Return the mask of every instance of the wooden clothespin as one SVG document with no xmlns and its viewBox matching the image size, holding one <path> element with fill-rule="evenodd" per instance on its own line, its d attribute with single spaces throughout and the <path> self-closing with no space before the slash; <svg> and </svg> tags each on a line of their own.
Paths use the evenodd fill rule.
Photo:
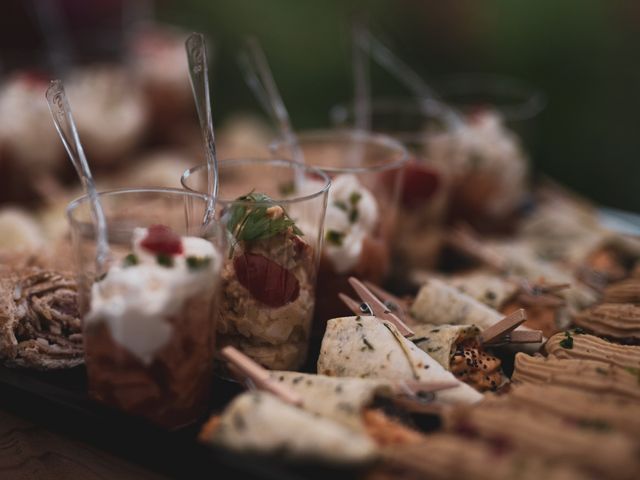
<svg viewBox="0 0 640 480">
<path fill-rule="evenodd" d="M 505 343 L 537 343 L 542 341 L 542 332 L 538 330 L 515 330 L 526 321 L 526 314 L 523 308 L 517 310 L 500 321 L 481 332 L 480 339 L 483 344 L 489 344 L 493 345 Z"/>
<path fill-rule="evenodd" d="M 414 335 L 414 333 L 398 316 L 391 311 L 389 307 L 361 282 L 354 277 L 350 277 L 348 281 L 361 299 L 361 303 L 354 299 L 343 293 L 339 293 L 339 298 L 344 302 L 351 311 L 357 315 L 372 315 L 382 320 L 386 320 L 394 325 L 402 335 L 406 337 Z"/>
<path fill-rule="evenodd" d="M 268 371 L 262 367 L 250 358 L 232 346 L 226 346 L 220 352 L 220 356 L 227 362 L 230 369 L 241 378 L 250 379 L 257 389 L 267 391 L 275 395 L 285 402 L 297 406 L 301 406 L 303 402 L 302 397 L 296 392 L 284 385 L 272 379 Z"/>
</svg>

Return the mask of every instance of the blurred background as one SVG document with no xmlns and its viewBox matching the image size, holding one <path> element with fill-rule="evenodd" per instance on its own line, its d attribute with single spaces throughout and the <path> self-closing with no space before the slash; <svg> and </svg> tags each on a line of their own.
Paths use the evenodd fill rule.
<svg viewBox="0 0 640 480">
<path fill-rule="evenodd" d="M 327 126 L 332 105 L 350 101 L 353 93 L 350 57 L 349 21 L 355 11 L 365 14 L 372 27 L 429 82 L 437 85 L 445 75 L 466 72 L 480 72 L 518 77 L 546 93 L 548 104 L 535 121 L 535 135 L 528 146 L 536 171 L 545 173 L 603 205 L 640 212 L 640 120 L 640 59 L 637 51 L 640 38 L 640 2 L 632 0 L 538 0 L 532 3 L 509 0 L 459 0 L 451 3 L 438 0 L 319 1 L 281 0 L 192 0 L 145 2 L 98 0 L 48 0 L 30 1 L 4 0 L 0 22 L 0 68 L 3 75 L 32 64 L 51 71 L 51 33 L 47 31 L 47 19 L 64 26 L 69 58 L 58 59 L 59 66 L 67 62 L 84 63 L 107 59 L 123 59 L 128 20 L 148 17 L 185 29 L 205 32 L 213 44 L 213 100 L 215 121 L 221 125 L 242 111 L 260 112 L 237 67 L 236 56 L 244 35 L 253 34 L 260 38 L 296 128 Z M 405 89 L 381 69 L 371 67 L 373 96 L 406 95 Z M 53 8 L 35 6 L 53 2 Z"/>
</svg>

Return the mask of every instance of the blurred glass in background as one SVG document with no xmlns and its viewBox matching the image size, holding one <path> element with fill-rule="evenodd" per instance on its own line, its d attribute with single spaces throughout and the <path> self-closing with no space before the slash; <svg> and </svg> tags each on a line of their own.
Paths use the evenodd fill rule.
<svg viewBox="0 0 640 480">
<path fill-rule="evenodd" d="M 123 59 L 127 18 L 150 16 L 161 22 L 206 33 L 214 44 L 213 87 L 214 116 L 219 125 L 239 111 L 260 111 L 243 80 L 235 59 L 244 36 L 254 34 L 262 43 L 296 129 L 328 126 L 331 106 L 352 99 L 349 20 L 354 12 L 364 12 L 373 28 L 430 83 L 437 85 L 445 75 L 468 72 L 497 74 L 519 78 L 541 89 L 547 94 L 548 106 L 538 118 L 529 148 L 535 168 L 600 203 L 632 211 L 640 211 L 637 181 L 640 177 L 640 60 L 636 51 L 640 38 L 640 3 L 632 0 L 579 0 L 520 2 L 501 0 L 444 2 L 440 0 L 351 1 L 331 0 L 316 2 L 293 0 L 192 0 L 148 2 L 49 0 L 56 3 L 66 32 L 64 41 L 73 47 L 71 61 L 84 63 L 107 59 Z M 32 1 L 4 1 L 0 32 L 0 67 L 3 74 L 30 64 L 51 69 L 50 37 L 44 32 Z M 406 91 L 384 71 L 371 65 L 373 96 L 407 95 Z"/>
</svg>

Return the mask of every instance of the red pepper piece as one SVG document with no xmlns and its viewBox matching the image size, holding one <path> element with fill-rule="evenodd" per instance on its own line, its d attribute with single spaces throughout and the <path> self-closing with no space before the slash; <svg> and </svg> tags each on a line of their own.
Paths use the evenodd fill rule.
<svg viewBox="0 0 640 480">
<path fill-rule="evenodd" d="M 281 307 L 297 299 L 300 291 L 299 281 L 290 271 L 262 255 L 251 253 L 245 253 L 234 258 L 234 269 L 239 282 L 245 287 L 256 300 L 273 308 Z"/>
<path fill-rule="evenodd" d="M 181 237 L 171 230 L 168 226 L 162 225 L 153 225 L 148 228 L 147 236 L 142 240 L 141 245 L 142 247 L 151 252 L 156 254 L 177 255 L 183 253 L 183 247 Z"/>
<path fill-rule="evenodd" d="M 407 208 L 414 208 L 423 204 L 431 199 L 440 186 L 440 174 L 433 168 L 414 161 L 411 161 L 405 166 L 404 179 L 402 191 L 402 205 Z"/>
</svg>

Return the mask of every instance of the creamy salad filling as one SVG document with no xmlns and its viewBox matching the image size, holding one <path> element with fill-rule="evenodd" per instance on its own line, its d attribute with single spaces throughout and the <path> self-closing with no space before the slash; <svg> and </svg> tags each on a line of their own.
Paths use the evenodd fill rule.
<svg viewBox="0 0 640 480">
<path fill-rule="evenodd" d="M 209 241 L 196 237 L 179 237 L 164 226 L 155 225 L 148 228 L 138 228 L 134 231 L 132 251 L 121 263 L 110 268 L 105 277 L 92 285 L 91 298 L 91 308 L 85 319 L 87 326 L 102 323 L 106 324 L 114 341 L 147 365 L 152 362 L 157 352 L 170 341 L 173 327 L 168 319 L 179 313 L 187 300 L 207 290 L 211 290 L 222 264 L 221 255 Z"/>
<path fill-rule="evenodd" d="M 380 214 L 377 202 L 373 194 L 353 174 L 342 174 L 333 178 L 329 192 L 324 225 L 324 232 L 325 236 L 323 250 L 324 255 L 329 259 L 336 273 L 345 273 L 351 270 L 359 261 L 363 248 L 363 244 L 367 236 L 371 235 L 376 228 Z M 307 178 L 297 194 L 308 194 L 319 191 L 321 183 Z M 316 227 L 307 226 L 301 223 L 300 228 L 310 236 Z M 291 214 L 295 217 L 297 212 L 293 210 Z"/>
<path fill-rule="evenodd" d="M 274 369 L 295 369 L 301 366 L 306 356 L 315 299 L 314 289 L 315 277 L 315 255 L 313 249 L 305 242 L 303 234 L 286 210 L 262 193 L 252 192 L 243 196 L 225 212 L 223 216 L 231 237 L 231 252 L 222 272 L 222 300 L 218 328 L 221 343 L 235 346 L 264 366 Z"/>
</svg>

